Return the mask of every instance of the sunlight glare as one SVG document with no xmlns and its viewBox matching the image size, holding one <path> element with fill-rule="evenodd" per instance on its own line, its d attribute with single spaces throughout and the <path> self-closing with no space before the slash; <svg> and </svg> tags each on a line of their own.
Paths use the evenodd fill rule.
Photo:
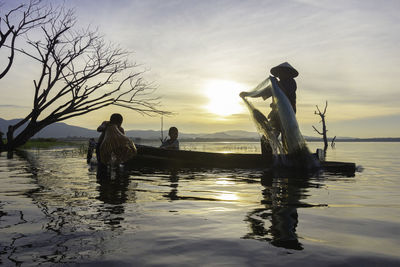
<svg viewBox="0 0 400 267">
<path fill-rule="evenodd" d="M 217 196 L 217 199 L 224 201 L 234 201 L 239 200 L 239 196 L 238 196 L 234 193 L 228 192 L 224 192 Z"/>
<path fill-rule="evenodd" d="M 229 179 L 219 179 L 215 181 L 216 184 L 221 185 L 234 185 L 235 183 Z"/>
<path fill-rule="evenodd" d="M 233 81 L 223 80 L 212 80 L 207 82 L 205 86 L 205 90 L 206 94 L 209 99 L 209 102 L 206 108 L 210 112 L 220 116 L 228 116 L 234 114 L 242 113 L 244 110 L 240 96 L 239 98 L 239 93 L 246 90 L 246 87 L 243 85 Z"/>
</svg>

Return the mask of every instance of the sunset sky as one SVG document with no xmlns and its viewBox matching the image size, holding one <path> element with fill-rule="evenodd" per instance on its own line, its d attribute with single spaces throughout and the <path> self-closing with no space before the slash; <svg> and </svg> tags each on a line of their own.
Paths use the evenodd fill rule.
<svg viewBox="0 0 400 267">
<path fill-rule="evenodd" d="M 75 9 L 79 27 L 93 26 L 98 28 L 106 39 L 134 52 L 131 59 L 149 69 L 145 76 L 147 80 L 155 82 L 158 88 L 155 94 L 162 97 L 162 108 L 176 113 L 173 117 L 164 117 L 164 128 L 175 125 L 183 133 L 208 133 L 227 130 L 256 130 L 238 94 L 243 90 L 250 90 L 269 75 L 270 68 L 286 61 L 296 68 L 300 74 L 297 78 L 297 118 L 303 134 L 317 136 L 311 126 L 320 127 L 319 117 L 314 114 L 316 104 L 322 109 L 328 100 L 327 119 L 328 135 L 359 137 L 400 137 L 400 1 L 340 0 L 336 1 L 320 0 L 245 1 L 239 0 L 173 0 L 148 0 L 144 1 L 122 0 L 70 0 L 47 2 L 62 3 Z M 33 90 L 32 78 L 25 80 L 20 78 L 37 67 L 24 64 L 23 60 L 18 59 L 11 73 L 0 81 L 0 117 L 6 119 L 21 118 L 31 110 Z M 124 119 L 124 127 L 129 130 L 138 129 L 160 130 L 160 117 L 145 117 L 132 111 L 111 108 L 64 121 L 70 124 L 94 129 L 114 111 L 122 112 Z M 17 1 L 1 1 L 4 8 Z M 270 104 L 265 103 L 265 113 Z"/>
</svg>

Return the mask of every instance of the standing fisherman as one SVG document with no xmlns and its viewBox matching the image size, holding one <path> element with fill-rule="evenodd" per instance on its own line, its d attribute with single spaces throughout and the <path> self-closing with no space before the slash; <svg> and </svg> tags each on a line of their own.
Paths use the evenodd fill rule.
<svg viewBox="0 0 400 267">
<path fill-rule="evenodd" d="M 296 112 L 296 95 L 297 85 L 294 79 L 296 77 L 299 75 L 298 71 L 294 68 L 287 62 L 284 62 L 270 69 L 270 73 L 277 78 L 279 87 L 284 93 L 288 99 L 295 114 Z M 270 121 L 271 125 L 276 131 L 277 136 L 282 132 L 281 127 L 277 110 L 273 102 L 270 106 L 273 110 L 269 113 L 268 118 Z M 259 94 L 254 94 L 247 92 L 241 92 L 240 95 L 242 98 L 247 96 L 254 97 L 261 97 L 265 100 L 273 96 L 271 90 L 261 90 Z M 271 153 L 271 148 L 264 136 L 261 140 L 263 154 Z M 282 134 L 282 142 L 283 146 L 286 146 L 286 141 Z"/>
</svg>

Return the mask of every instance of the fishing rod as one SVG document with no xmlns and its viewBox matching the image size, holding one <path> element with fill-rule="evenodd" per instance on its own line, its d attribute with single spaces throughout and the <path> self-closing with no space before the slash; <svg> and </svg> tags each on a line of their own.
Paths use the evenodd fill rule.
<svg viewBox="0 0 400 267">
<path fill-rule="evenodd" d="M 163 114 L 161 117 L 161 131 L 160 129 L 161 135 L 161 139 L 160 139 L 162 143 L 164 139 L 163 136 Z"/>
</svg>

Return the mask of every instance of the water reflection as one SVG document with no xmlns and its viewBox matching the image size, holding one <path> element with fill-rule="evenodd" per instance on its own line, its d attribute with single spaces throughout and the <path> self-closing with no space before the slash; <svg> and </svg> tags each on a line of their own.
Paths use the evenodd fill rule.
<svg viewBox="0 0 400 267">
<path fill-rule="evenodd" d="M 223 240 L 228 237 L 240 243 L 240 237 L 268 242 L 274 246 L 297 250 L 303 249 L 297 230 L 300 223 L 298 208 L 313 207 L 305 202 L 310 188 L 321 185 L 318 180 L 306 176 L 281 174 L 244 170 L 171 170 L 143 169 L 127 170 L 116 168 L 108 170 L 93 168 L 88 169 L 84 157 L 58 150 L 52 151 L 17 154 L 15 159 L 3 162 L 10 165 L 5 168 L 6 172 L 17 178 L 29 177 L 18 183 L 12 182 L 9 190 L 4 188 L 0 204 L 0 230 L 10 227 L 2 233 L 7 242 L 0 242 L 0 256 L 19 264 L 30 262 L 35 264 L 50 263 L 72 263 L 101 258 L 105 255 L 129 257 L 130 253 L 149 259 L 154 253 L 154 247 L 160 247 L 169 254 L 185 252 L 176 250 L 176 244 L 191 243 L 194 236 L 202 241 L 210 240 L 211 247 L 216 239 Z M 13 202 L 2 198 L 12 191 Z M 259 242 L 250 242 L 256 244 L 264 250 L 265 244 Z M 248 233 L 243 233 L 244 225 L 249 227 Z M 199 247 L 193 246 L 191 251 L 197 251 Z M 121 253 L 121 247 L 127 249 Z"/>
<path fill-rule="evenodd" d="M 296 228 L 299 222 L 297 207 L 312 207 L 312 205 L 302 202 L 306 197 L 305 193 L 311 185 L 307 176 L 290 174 L 286 174 L 282 177 L 278 174 L 271 172 L 265 172 L 261 178 L 261 183 L 263 186 L 261 203 L 263 207 L 254 210 L 248 213 L 245 220 L 249 223 L 251 232 L 244 236 L 244 238 L 260 240 L 269 242 L 273 245 L 279 247 L 296 250 L 303 250 L 303 245 L 298 241 L 298 236 L 296 232 Z"/>
<path fill-rule="evenodd" d="M 262 172 L 258 180 L 253 174 L 247 173 L 242 173 L 238 174 L 232 173 L 230 179 L 221 177 L 223 170 L 216 176 L 211 171 L 202 173 L 179 172 L 175 170 L 162 173 L 168 175 L 168 179 L 170 191 L 162 195 L 169 200 L 227 201 L 238 202 L 244 201 L 234 190 L 235 187 L 239 187 L 243 183 L 249 184 L 260 183 L 262 186 L 261 194 L 262 196 L 259 207 L 247 213 L 245 221 L 249 223 L 250 232 L 242 238 L 251 239 L 270 242 L 273 246 L 296 250 L 303 250 L 303 246 L 299 240 L 296 230 L 299 222 L 298 208 L 303 208 L 319 206 L 326 206 L 326 204 L 314 205 L 306 203 L 307 193 L 308 189 L 314 187 L 319 187 L 321 184 L 313 182 L 314 176 L 318 174 Z M 210 191 L 211 185 L 207 183 L 209 187 L 201 196 L 195 196 L 196 192 L 195 188 L 202 179 L 209 181 L 216 179 L 213 183 L 223 188 L 226 186 L 226 192 L 219 189 L 213 192 Z M 186 195 L 178 195 L 179 176 L 183 177 L 184 188 L 187 184 L 189 179 L 193 188 L 188 191 L 184 190 Z M 246 174 L 251 175 L 246 178 Z"/>
<path fill-rule="evenodd" d="M 135 190 L 129 192 L 129 186 L 135 187 L 135 183 L 130 184 L 129 173 L 117 169 L 110 172 L 102 170 L 92 169 L 88 172 L 85 164 L 80 165 L 81 159 L 72 157 L 60 158 L 60 152 L 46 153 L 33 153 L 26 151 L 16 151 L 14 159 L 6 161 L 8 172 L 13 174 L 17 180 L 23 177 L 32 178 L 31 182 L 21 181 L 20 192 L 15 191 L 18 184 L 13 181 L 10 190 L 15 193 L 9 194 L 6 209 L 2 209 L 4 203 L 0 202 L 0 217 L 2 221 L 0 230 L 5 229 L 1 236 L 7 238 L 8 242 L 0 242 L 0 254 L 7 255 L 7 260 L 18 265 L 28 263 L 36 264 L 47 263 L 57 264 L 70 263 L 104 254 L 107 241 L 123 233 L 130 225 L 121 225 L 125 217 L 125 202 L 135 202 Z M 24 198 L 33 200 L 26 202 L 28 206 L 22 206 L 18 201 L 25 203 Z M 19 210 L 9 210 L 14 206 Z"/>
<path fill-rule="evenodd" d="M 177 200 L 179 199 L 178 195 L 178 191 L 179 179 L 177 170 L 172 170 L 171 169 L 170 174 L 168 179 L 170 183 L 169 187 L 171 188 L 169 193 L 165 195 L 164 196 L 171 200 Z"/>
<path fill-rule="evenodd" d="M 128 197 L 127 193 L 130 182 L 129 177 L 129 173 L 120 168 L 108 169 L 103 166 L 99 165 L 96 170 L 96 174 L 97 182 L 99 185 L 98 190 L 99 194 L 97 199 L 101 201 L 105 204 L 111 204 L 109 205 L 105 205 L 99 211 L 100 214 L 104 213 L 108 213 L 113 215 L 105 219 L 104 223 L 115 227 L 119 227 L 121 222 L 125 219 L 123 215 L 125 211 L 124 204 L 127 201 Z"/>
</svg>

